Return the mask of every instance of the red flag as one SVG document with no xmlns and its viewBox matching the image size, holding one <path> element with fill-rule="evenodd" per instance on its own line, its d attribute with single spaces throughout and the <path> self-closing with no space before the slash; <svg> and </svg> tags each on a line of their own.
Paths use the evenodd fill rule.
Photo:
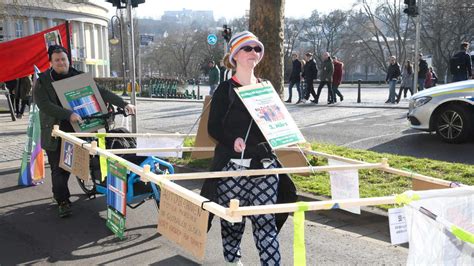
<svg viewBox="0 0 474 266">
<path fill-rule="evenodd" d="M 0 81 L 6 81 L 27 76 L 33 74 L 33 65 L 37 66 L 41 72 L 47 70 L 50 66 L 47 51 L 48 45 L 57 44 L 62 45 L 70 52 L 68 33 L 68 23 L 64 23 L 35 34 L 9 41 L 0 43 Z"/>
</svg>

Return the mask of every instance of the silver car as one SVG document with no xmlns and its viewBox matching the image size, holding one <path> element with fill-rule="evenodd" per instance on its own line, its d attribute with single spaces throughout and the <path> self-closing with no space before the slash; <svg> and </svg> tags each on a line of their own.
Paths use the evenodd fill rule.
<svg viewBox="0 0 474 266">
<path fill-rule="evenodd" d="M 442 85 L 427 89 L 417 93 L 410 98 L 409 109 L 407 116 L 412 128 L 425 131 L 431 132 L 435 131 L 442 140 L 449 143 L 460 143 L 465 141 L 474 135 L 474 80 L 463 81 Z"/>
</svg>

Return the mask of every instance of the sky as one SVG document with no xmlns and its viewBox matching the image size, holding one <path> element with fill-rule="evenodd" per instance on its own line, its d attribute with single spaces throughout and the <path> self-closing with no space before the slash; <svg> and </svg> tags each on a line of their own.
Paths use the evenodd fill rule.
<svg viewBox="0 0 474 266">
<path fill-rule="evenodd" d="M 159 20 L 164 11 L 176 11 L 184 8 L 194 10 L 210 10 L 214 11 L 214 18 L 218 19 L 222 17 L 229 19 L 243 16 L 250 5 L 250 0 L 235 0 L 231 1 L 225 0 L 146 0 L 144 4 L 139 5 L 135 10 L 138 17 L 150 17 Z M 321 13 L 327 13 L 332 10 L 339 9 L 348 10 L 356 0 L 285 0 L 285 17 L 306 18 L 310 16 L 313 10 L 317 9 Z M 115 8 L 109 3 L 105 3 L 105 1 L 96 0 L 94 1 L 108 8 L 110 16 L 115 15 Z"/>
</svg>

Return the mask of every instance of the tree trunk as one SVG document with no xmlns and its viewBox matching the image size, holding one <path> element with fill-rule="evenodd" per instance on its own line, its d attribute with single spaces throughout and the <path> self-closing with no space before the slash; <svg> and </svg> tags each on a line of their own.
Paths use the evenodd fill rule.
<svg viewBox="0 0 474 266">
<path fill-rule="evenodd" d="M 272 83 L 275 89 L 282 99 L 283 95 L 284 89 L 284 33 L 284 0 L 250 0 L 250 8 L 249 27 L 250 31 L 254 33 L 265 46 L 265 54 L 263 59 L 256 68 L 256 76 L 267 79 Z"/>
</svg>

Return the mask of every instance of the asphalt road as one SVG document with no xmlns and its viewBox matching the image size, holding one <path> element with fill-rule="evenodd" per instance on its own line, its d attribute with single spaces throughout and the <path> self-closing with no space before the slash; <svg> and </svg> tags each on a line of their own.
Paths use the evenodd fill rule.
<svg viewBox="0 0 474 266">
<path fill-rule="evenodd" d="M 191 255 L 156 232 L 158 213 L 154 202 L 150 201 L 136 209 L 127 209 L 127 216 L 125 240 L 116 239 L 105 226 L 106 212 L 105 196 L 91 200 L 87 199 L 73 179 L 69 181 L 73 204 L 73 215 L 66 219 L 57 218 L 57 206 L 52 203 L 49 177 L 43 185 L 32 187 L 17 187 L 17 173 L 2 173 L 0 181 L 0 265 L 34 264 L 87 265 L 105 264 L 150 265 L 223 265 L 219 220 L 215 219 L 207 240 L 205 261 L 197 262 Z M 390 237 L 385 233 L 379 233 L 387 230 L 386 217 L 367 214 L 361 216 L 345 214 L 340 211 L 323 211 L 306 213 L 305 233 L 307 261 L 308 265 L 334 265 L 379 264 L 401 265 L 406 263 L 407 248 L 392 246 L 386 241 Z M 293 265 L 293 221 L 291 216 L 280 232 L 279 238 L 281 245 L 282 265 Z M 242 244 L 243 265 L 259 265 L 258 257 L 251 233 L 251 224 L 247 222 Z M 200 186 L 194 182 L 181 183 L 188 188 L 194 190 Z"/>
<path fill-rule="evenodd" d="M 287 108 L 307 140 L 334 144 L 347 147 L 403 155 L 460 163 L 474 164 L 474 141 L 456 145 L 444 143 L 438 139 L 436 135 L 411 129 L 406 119 L 407 109 L 381 104 L 385 98 L 386 91 L 382 89 L 365 89 L 365 100 L 360 104 L 355 104 L 356 94 L 356 89 L 347 89 L 342 91 L 345 95 L 345 102 L 329 107 L 324 104 L 316 105 L 309 103 L 303 105 L 287 104 Z M 191 128 L 202 112 L 203 103 L 147 102 L 139 102 L 139 112 L 138 127 L 140 132 L 165 132 L 196 133 L 197 127 Z M 369 103 L 376 103 L 377 108 L 368 108 Z M 405 99 L 401 102 L 406 106 L 407 100 Z M 320 99 L 326 99 L 323 93 Z"/>
</svg>

